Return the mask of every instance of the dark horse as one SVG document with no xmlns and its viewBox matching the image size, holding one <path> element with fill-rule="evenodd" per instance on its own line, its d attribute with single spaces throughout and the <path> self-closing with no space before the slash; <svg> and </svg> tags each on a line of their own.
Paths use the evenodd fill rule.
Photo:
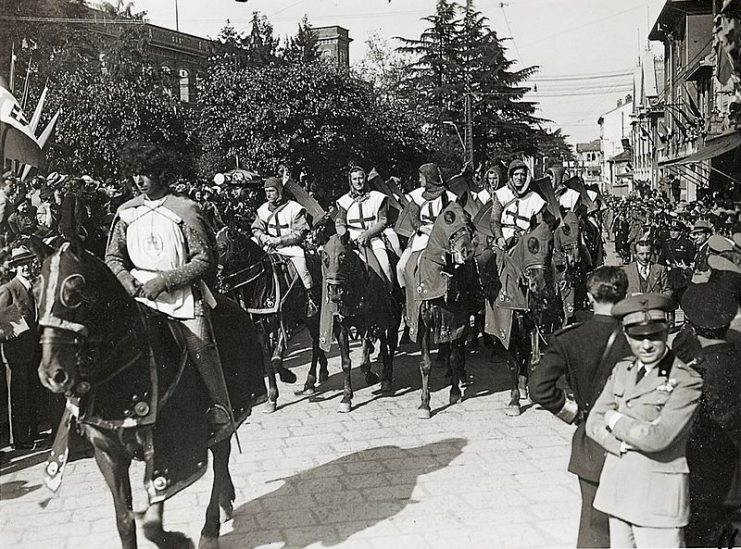
<svg viewBox="0 0 741 549">
<path fill-rule="evenodd" d="M 569 211 L 554 231 L 554 264 L 556 268 L 556 275 L 562 301 L 564 314 L 564 323 L 570 323 L 574 318 L 576 312 L 588 307 L 586 291 L 586 280 L 592 269 L 592 258 L 585 244 L 581 230 L 581 225 L 575 213 Z"/>
<path fill-rule="evenodd" d="M 217 548 L 220 529 L 220 510 L 230 515 L 235 494 L 228 467 L 232 426 L 227 425 L 213 433 L 204 416 L 209 403 L 203 384 L 185 349 L 179 324 L 173 325 L 162 316 L 132 299 L 105 264 L 79 246 L 64 244 L 58 251 L 42 250 L 46 257 L 37 286 L 42 352 L 39 375 L 44 386 L 56 393 L 64 393 L 78 411 L 72 420 L 93 447 L 95 459 L 113 495 L 118 530 L 124 549 L 137 547 L 129 469 L 132 459 L 145 460 L 149 506 L 143 516 L 144 535 L 159 547 L 193 547 L 189 539 L 182 533 L 162 530 L 164 501 L 199 478 L 207 470 L 209 446 L 213 456 L 214 482 L 198 547 Z M 252 397 L 244 360 L 259 361 L 259 350 L 224 344 L 224 337 L 249 345 L 251 338 L 249 318 L 235 305 L 222 297 L 213 313 L 214 325 L 227 323 L 234 328 L 228 335 L 215 329 L 236 426 L 248 416 Z M 46 471 L 51 486 L 58 486 L 66 455 L 63 437 L 57 436 Z M 216 321 L 219 308 L 226 317 Z M 265 388 L 261 373 L 257 379 Z"/>
<path fill-rule="evenodd" d="M 486 331 L 499 338 L 509 355 L 507 362 L 511 377 L 511 397 L 506 409 L 506 415 L 518 415 L 522 414 L 521 397 L 527 405 L 528 397 L 527 382 L 531 369 L 541 358 L 541 345 L 546 344 L 545 337 L 562 324 L 563 311 L 556 281 L 556 270 L 553 263 L 554 237 L 547 223 L 543 222 L 524 233 L 511 251 L 498 253 L 492 261 L 497 261 L 497 268 L 487 270 L 498 272 L 498 279 L 491 279 L 490 287 L 485 288 L 487 299 Z"/>
<path fill-rule="evenodd" d="M 478 311 L 479 295 L 479 277 L 474 257 L 473 228 L 468 215 L 459 203 L 451 201 L 436 218 L 426 249 L 410 258 L 405 275 L 407 282 L 407 320 L 410 326 L 410 336 L 419 342 L 421 350 L 420 370 L 422 379 L 421 401 L 417 416 L 425 420 L 431 416 L 429 380 L 432 364 L 430 353 L 433 344 L 439 344 L 438 354 L 442 356 L 451 378 L 450 404 L 458 403 L 462 398 L 460 384 L 465 378 L 465 336 L 470 316 Z"/>
<path fill-rule="evenodd" d="M 219 289 L 239 303 L 245 311 L 249 312 L 260 329 L 260 340 L 266 359 L 268 382 L 268 398 L 266 411 L 273 412 L 277 407 L 278 392 L 276 372 L 283 382 L 293 383 L 297 380 L 295 374 L 283 366 L 282 361 L 289 340 L 288 332 L 299 325 L 306 325 L 312 341 L 311 369 L 301 393 L 311 394 L 315 392 L 317 362 L 320 366 L 318 378 L 320 383 L 328 378 L 327 357 L 319 345 L 319 315 L 306 317 L 306 295 L 304 287 L 290 260 L 265 251 L 246 234 L 223 227 L 216 234 L 217 249 L 221 269 Z M 307 254 L 307 258 L 314 280 L 319 280 L 318 267 L 311 270 L 312 262 Z"/>
<path fill-rule="evenodd" d="M 393 394 L 393 360 L 398 342 L 398 331 L 401 320 L 401 300 L 390 292 L 386 283 L 359 255 L 374 253 L 368 248 L 358 249 L 349 239 L 349 233 L 342 236 L 336 235 L 329 238 L 321 253 L 322 268 L 325 299 L 322 304 L 320 334 L 320 343 L 323 349 L 329 351 L 333 333 L 339 346 L 344 377 L 344 392 L 338 411 L 345 414 L 351 411 L 353 394 L 350 375 L 351 367 L 349 341 L 350 328 L 354 326 L 362 337 L 363 345 L 363 359 L 360 367 L 369 385 L 378 382 L 379 378 L 371 369 L 372 340 L 378 337 L 380 344 L 380 355 L 383 365 L 381 388 L 382 394 Z"/>
</svg>

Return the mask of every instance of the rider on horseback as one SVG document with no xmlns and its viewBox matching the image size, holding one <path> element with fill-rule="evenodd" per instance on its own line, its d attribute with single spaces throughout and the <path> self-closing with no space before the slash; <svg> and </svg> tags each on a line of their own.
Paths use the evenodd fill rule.
<svg viewBox="0 0 741 549">
<path fill-rule="evenodd" d="M 385 279 L 386 284 L 390 287 L 393 283 L 393 279 L 386 242 L 382 236 L 387 224 L 388 203 L 386 195 L 378 191 L 372 190 L 368 186 L 366 173 L 359 167 L 353 167 L 348 174 L 350 191 L 337 200 L 338 212 L 335 222 L 336 232 L 341 236 L 348 232 L 350 239 L 362 247 L 370 247 L 379 265 L 375 269 L 381 270 L 377 274 Z M 374 267 L 371 262 L 369 266 Z"/>
<path fill-rule="evenodd" d="M 498 161 L 485 172 L 483 179 L 483 188 L 475 195 L 480 204 L 483 205 L 487 204 L 492 199 L 494 194 L 500 187 L 504 178 L 503 170 Z"/>
<path fill-rule="evenodd" d="M 131 296 L 144 304 L 178 322 L 182 325 L 189 357 L 195 365 L 208 391 L 212 404 L 207 413 L 209 423 L 217 425 L 227 424 L 231 421 L 230 403 L 210 324 L 209 310 L 217 304 L 206 283 L 215 276 L 216 262 L 212 251 L 215 247 L 213 231 L 205 219 L 199 206 L 188 198 L 170 193 L 170 189 L 162 179 L 167 167 L 165 153 L 156 145 L 140 142 L 131 142 L 121 153 L 121 163 L 124 171 L 130 173 L 137 188 L 141 194 L 120 206 L 113 221 L 105 256 L 105 262 Z"/>
<path fill-rule="evenodd" d="M 548 169 L 546 173 L 551 177 L 553 183 L 554 193 L 563 212 L 575 211 L 580 202 L 581 196 L 579 192 L 566 186 L 565 181 L 567 178 L 567 174 L 564 168 L 559 166 L 555 166 Z"/>
<path fill-rule="evenodd" d="M 264 187 L 267 200 L 257 211 L 257 216 L 252 225 L 253 237 L 269 252 L 273 252 L 290 259 L 294 266 L 306 290 L 307 298 L 307 316 L 313 316 L 318 313 L 317 301 L 313 288 L 313 281 L 307 266 L 305 252 L 301 245 L 304 241 L 310 229 L 304 208 L 296 202 L 283 198 L 283 181 L 277 177 L 270 177 L 265 180 Z M 287 173 L 283 178 L 287 180 Z"/>
<path fill-rule="evenodd" d="M 416 231 L 402 255 L 397 266 L 397 277 L 401 287 L 405 287 L 404 273 L 408 262 L 413 252 L 421 251 L 426 248 L 435 220 L 442 210 L 451 202 L 457 201 L 456 195 L 445 188 L 439 169 L 435 163 L 426 163 L 419 168 L 419 178 L 420 186 L 408 195 L 409 203 L 407 207 L 411 209 L 412 226 Z"/>
<path fill-rule="evenodd" d="M 529 168 L 522 160 L 515 160 L 510 163 L 508 170 L 509 181 L 506 185 L 494 192 L 490 221 L 491 230 L 495 238 L 495 244 L 501 250 L 507 250 L 512 248 L 523 233 L 529 229 L 532 217 L 537 216 L 537 222 L 543 221 L 542 214 L 547 203 L 540 195 L 530 188 Z"/>
</svg>

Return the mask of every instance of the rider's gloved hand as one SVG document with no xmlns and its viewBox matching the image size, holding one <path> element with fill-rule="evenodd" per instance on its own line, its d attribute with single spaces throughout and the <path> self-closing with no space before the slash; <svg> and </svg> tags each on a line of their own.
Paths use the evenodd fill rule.
<svg viewBox="0 0 741 549">
<path fill-rule="evenodd" d="M 155 300 L 159 295 L 167 290 L 165 279 L 161 275 L 157 275 L 152 279 L 144 283 L 141 289 L 141 294 L 146 298 L 151 300 Z"/>
<path fill-rule="evenodd" d="M 498 248 L 502 250 L 506 249 L 506 241 L 504 237 L 501 237 L 497 238 L 495 243 Z"/>
<path fill-rule="evenodd" d="M 360 246 L 365 246 L 369 243 L 370 239 L 366 232 L 364 232 L 360 234 L 356 240 L 357 244 Z"/>
</svg>

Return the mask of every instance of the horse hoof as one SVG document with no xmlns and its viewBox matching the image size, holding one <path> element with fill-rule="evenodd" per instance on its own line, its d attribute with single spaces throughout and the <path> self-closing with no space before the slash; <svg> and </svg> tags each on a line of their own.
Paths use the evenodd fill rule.
<svg viewBox="0 0 741 549">
<path fill-rule="evenodd" d="M 297 376 L 291 371 L 286 368 L 282 367 L 276 370 L 282 382 L 290 384 L 294 384 L 297 380 Z"/>
<path fill-rule="evenodd" d="M 522 414 L 522 410 L 518 404 L 509 404 L 506 408 L 504 413 L 508 416 L 512 417 L 519 416 Z"/>
<path fill-rule="evenodd" d="M 456 404 L 462 401 L 462 395 L 458 394 L 450 394 L 449 401 L 450 405 Z"/>
<path fill-rule="evenodd" d="M 380 379 L 378 375 L 370 371 L 365 373 L 365 380 L 367 385 L 373 385 L 379 382 L 381 380 Z"/>
<path fill-rule="evenodd" d="M 220 522 L 223 523 L 230 521 L 233 517 L 233 505 L 230 501 L 229 503 L 224 503 L 220 504 Z"/>
<path fill-rule="evenodd" d="M 277 401 L 272 401 L 268 400 L 265 404 L 264 410 L 264 413 L 273 413 L 276 411 L 277 407 Z"/>
<path fill-rule="evenodd" d="M 305 386 L 303 389 L 295 391 L 294 394 L 297 396 L 310 396 L 316 394 L 316 388 L 313 386 Z"/>
<path fill-rule="evenodd" d="M 420 419 L 430 419 L 431 415 L 431 413 L 430 409 L 426 408 L 418 408 L 417 413 L 417 418 Z"/>
<path fill-rule="evenodd" d="M 201 536 L 199 542 L 198 549 L 219 549 L 219 541 L 218 537 Z"/>
<path fill-rule="evenodd" d="M 387 380 L 382 382 L 381 389 L 382 394 L 390 396 L 391 394 L 392 396 L 394 392 L 392 384 L 390 381 Z"/>
<path fill-rule="evenodd" d="M 351 410 L 351 402 L 341 402 L 338 408 L 337 412 L 340 413 L 349 413 Z"/>
<path fill-rule="evenodd" d="M 329 374 L 327 370 L 323 370 L 325 371 L 320 371 L 318 381 L 319 379 L 319 383 L 322 383 L 327 381 L 329 377 Z"/>
</svg>

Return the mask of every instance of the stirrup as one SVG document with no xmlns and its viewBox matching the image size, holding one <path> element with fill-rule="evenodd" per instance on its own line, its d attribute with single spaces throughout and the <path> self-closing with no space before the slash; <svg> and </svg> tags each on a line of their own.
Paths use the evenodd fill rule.
<svg viewBox="0 0 741 549">
<path fill-rule="evenodd" d="M 315 302 L 311 298 L 307 298 L 306 309 L 306 317 L 311 318 L 319 313 L 319 309 Z"/>
<path fill-rule="evenodd" d="M 206 413 L 207 422 L 211 425 L 225 425 L 231 423 L 231 415 L 225 406 L 215 403 L 209 407 Z"/>
</svg>

